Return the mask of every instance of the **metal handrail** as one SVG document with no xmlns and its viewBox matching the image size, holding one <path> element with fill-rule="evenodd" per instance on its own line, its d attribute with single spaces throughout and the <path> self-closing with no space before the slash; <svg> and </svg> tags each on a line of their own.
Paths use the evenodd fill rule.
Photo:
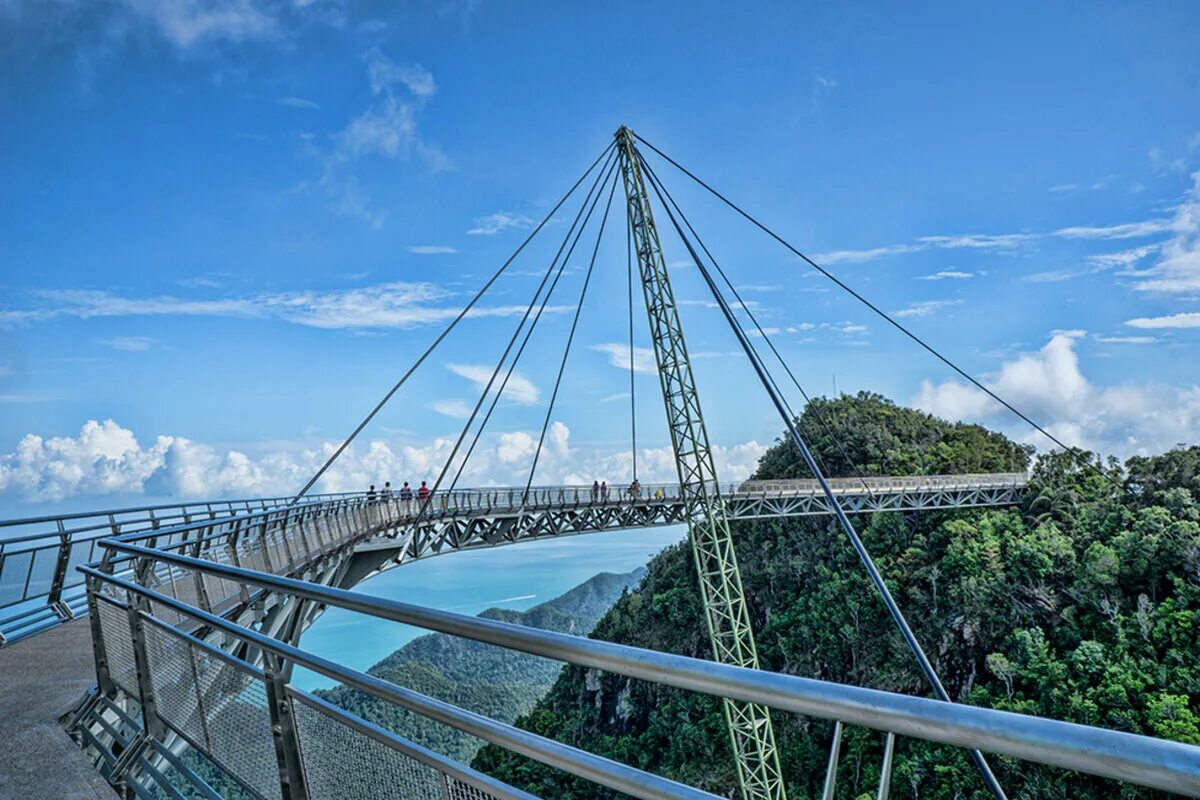
<svg viewBox="0 0 1200 800">
<path fill-rule="evenodd" d="M 643 800 L 721 800 L 718 796 L 497 721 L 399 686 L 376 676 L 349 668 L 191 606 L 174 598 L 86 566 L 79 570 L 97 581 L 117 587 L 146 600 L 164 605 L 266 652 L 424 716 L 538 761 Z"/>
<path fill-rule="evenodd" d="M 971 748 L 1200 797 L 1200 747 L 1049 719 L 744 668 L 432 609 L 113 541 L 105 547 L 316 602 L 582 666 L 810 716 L 832 719 L 949 745 Z M 85 567 L 86 573 L 162 603 L 319 672 L 420 711 L 404 690 L 395 691 L 376 678 L 365 680 L 353 671 L 195 609 L 180 601 Z M 440 721 L 456 724 L 449 716 Z"/>
</svg>

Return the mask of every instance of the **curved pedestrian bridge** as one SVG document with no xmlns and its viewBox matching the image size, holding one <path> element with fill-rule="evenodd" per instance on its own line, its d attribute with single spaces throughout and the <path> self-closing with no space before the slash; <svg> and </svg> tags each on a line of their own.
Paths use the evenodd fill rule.
<svg viewBox="0 0 1200 800">
<path fill-rule="evenodd" d="M 37 684 L 37 668 L 22 661 L 26 653 L 45 659 L 44 640 L 88 650 L 93 688 L 67 718 L 71 733 L 102 777 L 128 795 L 149 798 L 436 798 L 443 800 L 532 797 L 295 688 L 289 678 L 297 665 L 479 738 L 627 795 L 640 798 L 714 798 L 708 793 L 498 722 L 303 651 L 300 634 L 330 605 L 377 618 L 381 625 L 399 622 L 629 677 L 837 722 L 827 784 L 831 795 L 844 724 L 878 730 L 885 743 L 881 798 L 886 796 L 896 736 L 913 737 L 1070 769 L 1200 797 L 1200 748 L 1141 736 L 670 655 L 388 601 L 351 591 L 363 578 L 406 561 L 461 549 L 499 546 L 542 538 L 684 522 L 688 516 L 675 486 L 610 487 L 607 498 L 583 487 L 465 490 L 436 495 L 426 503 L 360 494 L 316 497 L 296 504 L 274 499 L 126 510 L 6 523 L 26 535 L 4 543 L 0 573 L 5 623 L 14 641 L 0 650 L 0 671 Z M 838 480 L 832 486 L 842 507 L 857 512 L 1012 504 L 1027 484 L 1024 474 Z M 721 497 L 733 519 L 829 513 L 815 481 L 743 483 Z M 6 686 L 6 705 L 26 699 Z M 47 628 L 91 610 L 87 619 Z M 1 790 L 26 789 L 12 779 Z"/>
</svg>

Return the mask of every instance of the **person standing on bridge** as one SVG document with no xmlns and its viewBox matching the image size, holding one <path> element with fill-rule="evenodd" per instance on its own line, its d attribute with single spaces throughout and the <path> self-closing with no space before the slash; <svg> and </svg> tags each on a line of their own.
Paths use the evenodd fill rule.
<svg viewBox="0 0 1200 800">
<path fill-rule="evenodd" d="M 418 490 L 418 499 L 423 503 L 429 499 L 430 495 L 430 491 L 425 481 L 422 481 Z"/>
<path fill-rule="evenodd" d="M 594 504 L 598 498 L 600 490 L 600 486 L 599 481 L 594 481 L 593 486 L 591 490 L 591 499 Z"/>
<path fill-rule="evenodd" d="M 413 493 L 409 483 L 405 481 L 399 492 L 399 497 L 405 514 L 411 514 L 411 502 L 413 497 Z"/>
<path fill-rule="evenodd" d="M 606 481 L 601 481 L 600 488 L 600 495 L 601 501 L 606 503 L 608 500 L 609 492 Z"/>
<path fill-rule="evenodd" d="M 390 481 L 386 481 L 381 494 L 381 501 L 385 504 L 390 504 L 393 494 L 393 493 Z"/>
<path fill-rule="evenodd" d="M 371 484 L 367 492 L 367 505 L 374 505 L 376 501 L 376 492 L 375 485 Z"/>
</svg>

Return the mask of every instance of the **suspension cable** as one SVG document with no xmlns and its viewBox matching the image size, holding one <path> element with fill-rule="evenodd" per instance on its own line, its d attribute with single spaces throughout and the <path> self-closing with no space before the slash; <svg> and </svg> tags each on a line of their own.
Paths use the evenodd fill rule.
<svg viewBox="0 0 1200 800">
<path fill-rule="evenodd" d="M 521 322 L 506 346 L 482 393 L 440 472 L 430 492 L 431 498 L 437 492 L 445 478 L 466 436 L 474 422 L 494 383 L 521 331 L 550 275 L 554 262 L 544 275 L 532 302 L 526 310 Z M 568 261 L 603 192 L 595 190 L 605 184 L 616 165 L 616 159 L 611 159 L 606 164 L 606 171 L 602 171 L 597 177 L 584 201 L 580 213 L 586 208 L 587 212 L 563 261 Z M 417 526 L 425 517 L 427 511 L 433 506 L 431 501 L 421 506 L 413 524 Z M 570 229 L 559 250 L 560 255 L 571 235 Z"/>
<path fill-rule="evenodd" d="M 554 292 L 568 264 L 567 258 L 558 263 L 558 267 L 546 297 L 534 318 L 513 358 L 499 387 L 492 395 L 492 399 L 488 409 L 476 431 L 471 443 L 461 461 L 448 490 L 453 491 L 464 473 L 467 465 L 506 389 L 544 311 L 549 298 Z M 574 227 L 567 233 L 568 239 Z M 555 266 L 552 261 L 551 270 Z"/>
<path fill-rule="evenodd" d="M 1115 485 L 1120 486 L 1119 482 L 1091 463 L 1080 449 L 1068 446 L 1046 429 L 981 382 L 869 300 L 788 242 L 692 172 L 639 135 L 634 133 L 635 137 L 654 152 L 791 252 L 932 355 L 955 372 L 1075 458 L 1077 462 L 1094 471 Z"/>
<path fill-rule="evenodd" d="M 665 200 L 656 180 L 650 175 L 650 183 L 680 238 L 691 255 L 715 300 L 783 420 L 809 468 L 820 485 L 830 507 L 866 569 L 877 591 L 935 693 L 943 701 L 952 702 L 929 660 L 888 588 L 869 553 L 802 437 L 756 353 L 710 273 Z M 990 791 L 999 800 L 1006 800 L 1006 796 L 982 754 L 975 750 L 971 756 Z"/>
<path fill-rule="evenodd" d="M 594 248 L 581 290 L 580 297 L 569 332 L 553 389 L 534 454 L 527 481 L 522 497 L 522 507 L 526 504 L 540 456 L 563 376 L 595 265 L 599 248 L 606 225 L 617 183 L 616 169 L 613 178 L 605 210 L 598 229 Z"/>
<path fill-rule="evenodd" d="M 627 213 L 627 273 L 629 340 L 629 359 L 631 447 L 633 482 L 637 483 L 637 440 L 636 415 L 635 370 L 634 335 L 633 273 L 632 262 L 632 222 Z"/>
<path fill-rule="evenodd" d="M 587 177 L 615 146 L 615 142 L 609 144 L 551 209 L 502 265 L 488 280 L 457 315 L 342 443 L 292 499 L 290 504 L 295 504 L 304 496 L 404 384 L 408 379 L 468 313 L 532 240 L 553 217 L 558 210 L 584 181 Z"/>
<path fill-rule="evenodd" d="M 553 293 L 568 264 L 570 253 L 559 262 L 565 247 L 575 229 L 587 203 L 586 197 L 584 205 L 580 208 L 550 266 L 551 271 L 558 262 L 558 269 L 550 286 L 545 300 L 535 316 L 511 362 L 507 371 L 497 391 L 493 393 L 491 402 L 463 458 L 447 491 L 453 491 L 464 474 L 466 467 L 506 389 L 542 315 L 550 297 Z M 607 163 L 602 171 L 607 170 Z"/>
</svg>

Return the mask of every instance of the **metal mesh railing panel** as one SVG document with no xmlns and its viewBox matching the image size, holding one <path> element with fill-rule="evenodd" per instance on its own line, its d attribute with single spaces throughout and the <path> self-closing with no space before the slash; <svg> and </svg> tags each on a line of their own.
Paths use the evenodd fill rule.
<svg viewBox="0 0 1200 800">
<path fill-rule="evenodd" d="M 186 640 L 151 623 L 145 623 L 145 640 L 157 710 L 165 722 L 196 744 L 205 747 L 209 744 L 205 735 L 198 697 L 198 690 L 192 657 L 192 645 Z"/>
<path fill-rule="evenodd" d="M 127 608 L 110 602 L 97 596 L 96 604 L 110 677 L 121 688 L 134 697 L 138 697 L 137 673 Z"/>
<path fill-rule="evenodd" d="M 279 771 L 265 686 L 259 677 L 199 648 L 192 648 L 202 689 L 201 702 L 211 758 L 269 800 L 277 800 L 281 797 Z"/>
<path fill-rule="evenodd" d="M 465 783 L 455 778 L 447 776 L 446 780 L 448 793 L 448 800 L 495 800 L 494 796 L 478 788 Z"/>
<path fill-rule="evenodd" d="M 351 728 L 321 711 L 294 699 L 292 703 L 297 727 L 310 800 L 443 800 L 442 780 L 439 771 Z"/>
</svg>

